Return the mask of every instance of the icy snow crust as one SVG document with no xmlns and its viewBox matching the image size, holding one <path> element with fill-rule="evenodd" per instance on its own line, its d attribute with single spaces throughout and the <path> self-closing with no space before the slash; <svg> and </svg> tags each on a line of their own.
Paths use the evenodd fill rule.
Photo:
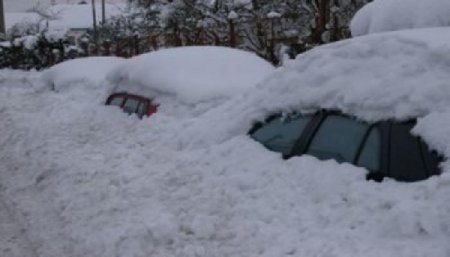
<svg viewBox="0 0 450 257">
<path fill-rule="evenodd" d="M 279 70 L 257 87 L 218 106 L 199 116 L 172 116 L 160 111 L 147 119 L 124 115 L 118 108 L 103 105 L 96 95 L 82 87 L 74 87 L 63 92 L 47 91 L 33 73 L 0 73 L 8 80 L 0 80 L 0 199 L 16 217 L 0 223 L 0 240 L 17 233 L 15 246 L 27 245 L 34 257 L 87 256 L 94 257 L 177 256 L 184 257 L 205 256 L 212 257 L 285 256 L 338 257 L 367 256 L 447 257 L 450 253 L 450 204 L 446 196 L 450 195 L 450 165 L 445 161 L 443 175 L 420 182 L 406 184 L 390 180 L 380 183 L 365 181 L 365 169 L 306 156 L 283 160 L 279 154 L 269 151 L 246 135 L 253 121 L 265 118 L 269 113 L 294 110 L 309 111 L 321 108 L 340 108 L 365 120 L 421 116 L 414 131 L 447 157 L 450 155 L 449 67 L 448 29 L 372 35 L 321 47 L 300 56 L 291 64 Z M 7 81 L 33 81 L 32 85 L 10 86 Z"/>
<path fill-rule="evenodd" d="M 448 14 L 450 11 L 450 1 L 446 0 L 376 0 L 367 4 L 355 14 L 351 22 L 350 28 L 353 36 L 359 36 L 373 33 L 411 29 L 415 28 L 440 27 L 450 26 L 450 17 Z"/>
</svg>

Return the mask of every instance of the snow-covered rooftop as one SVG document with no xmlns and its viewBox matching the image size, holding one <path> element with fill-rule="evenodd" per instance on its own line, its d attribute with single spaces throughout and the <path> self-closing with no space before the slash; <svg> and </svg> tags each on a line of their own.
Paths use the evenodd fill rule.
<svg viewBox="0 0 450 257">
<path fill-rule="evenodd" d="M 80 29 L 93 28 L 92 4 L 79 4 L 75 5 L 65 4 L 52 5 L 48 10 L 48 13 L 55 16 L 55 19 L 49 22 L 49 27 L 52 29 Z M 121 14 L 124 10 L 126 5 L 122 4 L 106 4 L 105 7 L 106 19 Z M 96 14 L 97 22 L 101 22 L 102 13 L 101 4 L 96 4 Z"/>
<path fill-rule="evenodd" d="M 351 31 L 353 36 L 357 36 L 374 33 L 381 32 L 401 30 L 417 28 L 436 27 L 450 26 L 450 1 L 446 0 L 376 0 L 365 5 L 362 9 L 357 12 L 351 22 Z"/>
<path fill-rule="evenodd" d="M 21 24 L 35 24 L 41 22 L 41 19 L 38 14 L 34 13 L 20 12 L 6 12 L 5 15 L 5 28 L 7 31 L 13 27 L 14 25 Z"/>
<path fill-rule="evenodd" d="M 6 25 L 7 29 L 17 24 L 25 22 L 36 23 L 40 22 L 44 28 L 47 24 L 50 30 L 61 30 L 63 31 L 71 29 L 83 29 L 92 28 L 93 25 L 92 4 L 58 4 L 51 6 L 45 10 L 46 15 L 51 17 L 48 21 L 39 16 L 37 13 L 29 12 L 6 12 Z M 124 12 L 126 5 L 124 4 L 105 4 L 106 18 L 118 15 Z M 97 22 L 100 22 L 102 17 L 101 5 L 96 3 L 96 12 Z"/>
</svg>

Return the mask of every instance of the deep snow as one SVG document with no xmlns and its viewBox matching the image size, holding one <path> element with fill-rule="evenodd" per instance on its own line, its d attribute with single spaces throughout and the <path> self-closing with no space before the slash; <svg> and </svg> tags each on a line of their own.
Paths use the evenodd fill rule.
<svg viewBox="0 0 450 257">
<path fill-rule="evenodd" d="M 156 95 L 170 95 L 185 103 L 193 104 L 218 98 L 227 98 L 254 87 L 258 83 L 274 71 L 274 67 L 270 63 L 254 54 L 246 51 L 226 47 L 208 46 L 192 46 L 163 49 L 155 51 L 132 58 L 114 68 L 108 75 L 108 81 L 115 85 L 117 91 L 123 90 L 132 92 L 152 98 Z"/>
<path fill-rule="evenodd" d="M 421 116 L 415 131 L 446 157 L 450 156 L 449 65 L 449 28 L 373 35 L 319 47 L 298 57 L 295 61 L 280 69 L 256 87 L 198 115 L 176 115 L 162 111 L 142 120 L 122 113 L 117 107 L 103 106 L 104 98 L 89 90 L 90 85 L 70 87 L 59 92 L 50 91 L 33 73 L 14 73 L 3 71 L 0 89 L 0 193 L 21 219 L 14 221 L 19 224 L 36 255 L 41 257 L 80 256 L 130 257 L 141 256 L 219 257 L 278 256 L 368 256 L 446 257 L 450 255 L 450 205 L 446 196 L 450 195 L 450 177 L 448 161 L 444 163 L 444 174 L 416 183 L 402 183 L 391 180 L 380 183 L 365 181 L 365 169 L 331 161 L 322 161 L 306 156 L 283 160 L 279 154 L 268 151 L 245 134 L 253 121 L 262 119 L 272 112 L 296 110 L 307 111 L 323 107 L 338 108 L 369 121 L 391 118 L 405 119 L 414 116 Z M 166 105 L 181 106 L 182 100 L 174 97 Z"/>
<path fill-rule="evenodd" d="M 107 81 L 106 86 L 110 89 L 107 93 L 116 92 L 124 92 L 141 95 L 153 100 L 158 105 L 158 112 L 173 116 L 197 116 L 222 103 L 233 96 L 254 88 L 256 84 L 271 74 L 276 69 L 272 64 L 252 53 L 245 51 L 226 47 L 210 46 L 189 46 L 164 49 L 137 56 L 129 59 L 116 66 L 106 75 Z"/>
<path fill-rule="evenodd" d="M 353 18 L 350 25 L 352 36 L 359 36 L 374 33 L 420 28 L 442 27 L 446 27 L 450 26 L 450 17 L 448 14 L 450 11 L 450 1 L 446 0 L 376 0 L 367 4 L 356 13 Z"/>
<path fill-rule="evenodd" d="M 104 84 L 105 77 L 113 68 L 119 65 L 119 63 L 124 61 L 124 59 L 117 57 L 88 57 L 84 58 L 80 58 L 66 61 L 53 66 L 43 72 L 41 78 L 44 84 L 50 89 L 55 91 L 59 91 L 76 86 L 76 84 L 98 86 L 98 84 Z M 104 91 L 109 90 L 106 87 Z"/>
</svg>

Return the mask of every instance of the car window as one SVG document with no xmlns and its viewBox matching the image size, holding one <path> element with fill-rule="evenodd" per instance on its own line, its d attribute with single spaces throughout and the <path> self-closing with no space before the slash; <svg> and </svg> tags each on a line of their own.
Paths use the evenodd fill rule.
<svg viewBox="0 0 450 257">
<path fill-rule="evenodd" d="M 443 158 L 435 151 L 430 150 L 430 149 L 426 143 L 422 140 L 420 140 L 421 149 L 427 169 L 429 177 L 430 176 L 440 174 L 439 163 L 443 161 Z"/>
<path fill-rule="evenodd" d="M 251 134 L 252 138 L 261 143 L 267 148 L 272 151 L 279 152 L 285 155 L 290 154 L 294 147 L 297 141 L 300 137 L 303 131 L 311 119 L 312 115 L 303 115 L 295 114 L 282 117 L 279 116 L 271 119 L 266 123 L 261 126 L 261 127 Z"/>
<path fill-rule="evenodd" d="M 381 156 L 381 136 L 380 131 L 378 127 L 373 127 L 370 132 L 361 150 L 360 156 L 358 158 L 356 165 L 364 167 L 373 172 L 377 172 L 380 170 Z"/>
<path fill-rule="evenodd" d="M 123 109 L 123 111 L 129 114 L 135 113 L 141 118 L 144 116 L 149 116 L 157 111 L 157 105 L 152 104 L 152 100 L 138 95 L 132 95 L 125 93 L 115 93 L 110 95 L 106 102 L 106 105 L 111 105 L 118 106 Z"/>
<path fill-rule="evenodd" d="M 119 106 L 119 108 L 122 104 L 124 99 L 122 96 L 116 96 L 110 100 L 109 105 Z"/>
<path fill-rule="evenodd" d="M 406 181 L 415 181 L 424 179 L 428 177 L 428 173 L 421 152 L 419 139 L 411 134 L 410 131 L 414 125 L 413 121 L 406 123 L 392 124 L 391 132 L 390 151 L 390 176 L 399 180 Z"/>
<path fill-rule="evenodd" d="M 125 103 L 123 107 L 124 112 L 128 113 L 129 114 L 136 113 L 137 111 L 138 106 L 140 102 L 139 100 L 132 98 L 127 98 Z"/>
<path fill-rule="evenodd" d="M 323 122 L 314 136 L 306 152 L 306 153 L 314 156 L 320 159 L 334 159 L 339 162 L 353 162 L 367 130 L 369 126 L 367 124 L 359 122 L 351 118 L 343 116 L 333 115 L 329 115 Z"/>
<path fill-rule="evenodd" d="M 285 158 L 294 155 L 310 154 L 322 160 L 333 159 L 339 162 L 348 162 L 368 169 L 367 179 L 372 179 L 379 182 L 385 177 L 390 177 L 400 181 L 412 182 L 426 179 L 431 176 L 440 174 L 440 163 L 444 159 L 435 151 L 431 151 L 424 141 L 410 133 L 416 121 L 398 122 L 391 120 L 385 121 L 375 124 L 369 124 L 341 114 L 324 110 L 313 115 L 304 116 L 298 115 L 278 116 L 269 118 L 267 122 L 259 126 L 255 126 L 250 132 L 251 137 L 258 141 L 270 150 L 282 153 Z"/>
<path fill-rule="evenodd" d="M 139 104 L 138 108 L 137 109 L 137 113 L 139 117 L 143 117 L 146 113 L 146 103 L 141 101 Z"/>
</svg>

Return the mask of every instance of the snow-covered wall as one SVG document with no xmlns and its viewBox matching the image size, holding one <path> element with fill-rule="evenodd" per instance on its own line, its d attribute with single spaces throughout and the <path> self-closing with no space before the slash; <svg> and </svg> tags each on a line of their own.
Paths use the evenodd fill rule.
<svg viewBox="0 0 450 257">
<path fill-rule="evenodd" d="M 356 13 L 351 22 L 351 32 L 353 36 L 359 36 L 372 33 L 401 30 L 416 28 L 437 27 L 450 26 L 450 1 L 446 0 L 376 0 L 369 3 Z"/>
</svg>

